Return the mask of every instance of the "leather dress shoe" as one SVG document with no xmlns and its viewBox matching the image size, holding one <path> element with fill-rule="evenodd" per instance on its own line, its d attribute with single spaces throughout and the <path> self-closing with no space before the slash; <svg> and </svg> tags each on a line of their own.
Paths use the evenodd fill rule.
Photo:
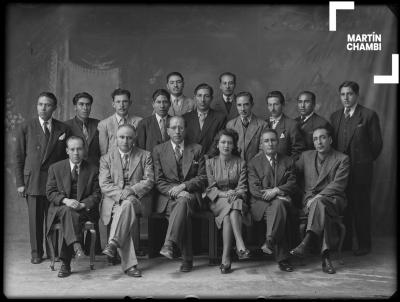
<svg viewBox="0 0 400 302">
<path fill-rule="evenodd" d="M 221 274 L 226 274 L 231 272 L 231 264 L 221 264 L 220 266 Z"/>
<path fill-rule="evenodd" d="M 104 254 L 111 258 L 114 258 L 116 256 L 117 252 L 117 247 L 114 243 L 110 242 L 109 244 L 108 242 L 102 252 Z"/>
<path fill-rule="evenodd" d="M 58 277 L 61 278 L 67 277 L 71 275 L 71 269 L 70 265 L 68 265 L 63 262 L 60 269 L 58 273 Z"/>
<path fill-rule="evenodd" d="M 163 245 L 163 246 L 160 251 L 160 254 L 168 258 L 169 259 L 173 259 L 174 257 L 173 248 L 171 246 Z"/>
<path fill-rule="evenodd" d="M 193 268 L 193 263 L 194 262 L 190 261 L 183 260 L 181 265 L 180 267 L 180 271 L 183 272 L 190 272 Z"/>
<path fill-rule="evenodd" d="M 249 259 L 250 257 L 250 251 L 247 249 L 243 250 L 239 250 L 241 251 L 236 250 L 236 254 L 237 254 L 239 260 Z"/>
<path fill-rule="evenodd" d="M 40 264 L 42 261 L 42 259 L 38 257 L 35 257 L 31 258 L 31 263 L 34 264 Z"/>
<path fill-rule="evenodd" d="M 141 271 L 138 269 L 136 265 L 134 266 L 133 266 L 126 271 L 126 274 L 131 277 L 141 277 L 142 275 Z"/>
<path fill-rule="evenodd" d="M 302 241 L 298 246 L 290 251 L 290 254 L 301 258 L 305 257 L 307 253 L 307 248 L 306 246 Z"/>
<path fill-rule="evenodd" d="M 112 258 L 108 256 L 107 257 L 107 261 L 109 265 L 117 265 L 121 263 L 121 259 L 118 253 L 117 252 L 116 257 Z"/>
<path fill-rule="evenodd" d="M 266 254 L 271 255 L 273 254 L 273 250 L 272 245 L 270 242 L 265 242 L 261 247 L 262 252 Z"/>
<path fill-rule="evenodd" d="M 324 258 L 322 261 L 322 268 L 323 272 L 330 274 L 335 274 L 336 272 L 336 271 L 331 262 L 329 258 Z"/>
<path fill-rule="evenodd" d="M 284 260 L 282 262 L 281 260 L 278 264 L 281 271 L 290 272 L 292 272 L 294 270 L 293 267 L 288 261 Z"/>
<path fill-rule="evenodd" d="M 360 248 L 360 249 L 353 251 L 353 254 L 356 256 L 362 256 L 370 253 L 370 249 L 368 248 Z"/>
</svg>

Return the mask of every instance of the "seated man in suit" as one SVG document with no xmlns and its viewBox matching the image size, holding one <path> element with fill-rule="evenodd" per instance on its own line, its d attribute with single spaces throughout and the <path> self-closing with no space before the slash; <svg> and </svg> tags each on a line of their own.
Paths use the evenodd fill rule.
<svg viewBox="0 0 400 302">
<path fill-rule="evenodd" d="M 316 113 L 314 111 L 316 104 L 316 97 L 314 93 L 310 91 L 301 91 L 297 98 L 297 108 L 300 115 L 294 120 L 299 123 L 300 128 L 300 132 L 302 135 L 306 145 L 306 150 L 314 150 L 313 135 L 313 129 L 320 127 L 331 127 L 328 121 Z"/>
<path fill-rule="evenodd" d="M 289 253 L 300 257 L 304 257 L 310 245 L 311 241 L 322 238 L 322 269 L 324 273 L 334 274 L 335 270 L 330 260 L 329 254 L 331 238 L 332 239 L 331 220 L 341 214 L 346 206 L 346 200 L 345 191 L 349 174 L 349 156 L 337 151 L 332 148 L 332 134 L 330 129 L 326 127 L 319 127 L 314 130 L 313 135 L 315 150 L 310 150 L 303 152 L 296 164 L 297 170 L 304 175 L 304 185 L 303 210 L 308 215 L 308 220 L 306 230 L 306 234 L 302 242 Z"/>
<path fill-rule="evenodd" d="M 296 178 L 293 160 L 286 155 L 277 152 L 279 143 L 277 131 L 271 129 L 265 129 L 261 135 L 261 146 L 262 150 L 248 163 L 248 174 L 249 188 L 251 195 L 251 212 L 255 221 L 265 220 L 266 224 L 266 240 L 261 249 L 268 254 L 275 253 L 275 258 L 279 265 L 280 270 L 287 272 L 292 272 L 293 268 L 288 260 L 289 256 L 289 224 L 292 196 L 296 190 Z"/>
<path fill-rule="evenodd" d="M 300 132 L 297 122 L 290 118 L 286 116 L 283 112 L 283 108 L 285 101 L 283 94 L 279 91 L 272 91 L 267 94 L 266 98 L 268 111 L 270 112 L 270 116 L 268 120 L 270 128 L 275 129 L 278 134 L 279 143 L 278 146 L 278 153 L 291 156 L 295 162 L 300 155 L 303 150 L 305 150 L 305 143 L 303 137 Z"/>
<path fill-rule="evenodd" d="M 184 78 L 182 74 L 178 72 L 170 72 L 166 77 L 167 82 L 166 85 L 167 89 L 171 95 L 171 105 L 168 111 L 169 116 L 174 116 L 176 115 L 181 116 L 186 113 L 192 111 L 196 109 L 196 105 L 193 99 L 190 98 L 183 95 L 184 82 Z"/>
<path fill-rule="evenodd" d="M 236 84 L 236 75 L 230 72 L 224 72 L 219 76 L 220 88 L 219 86 L 221 92 L 216 99 L 212 102 L 210 106 L 213 110 L 221 112 L 226 116 L 227 121 L 235 118 L 238 116 L 238 112 L 236 104 L 236 97 L 234 91 Z"/>
<path fill-rule="evenodd" d="M 227 123 L 226 128 L 230 128 L 234 130 L 238 133 L 239 137 L 238 142 L 238 151 L 240 152 L 241 158 L 247 162 L 253 158 L 259 151 L 260 143 L 260 136 L 264 129 L 268 128 L 268 124 L 263 120 L 257 117 L 252 111 L 254 103 L 252 95 L 248 92 L 241 92 L 236 95 L 236 104 L 239 116 L 231 120 Z"/>
<path fill-rule="evenodd" d="M 132 237 L 134 224 L 136 218 L 136 214 L 142 211 L 141 198 L 151 190 L 154 185 L 154 175 L 152 158 L 150 152 L 140 149 L 134 145 L 136 138 L 136 129 L 131 125 L 125 124 L 119 126 L 117 132 L 117 146 L 105 155 L 101 157 L 100 162 L 99 182 L 103 197 L 100 210 L 101 218 L 104 224 L 108 225 L 113 215 L 110 232 L 108 239 L 108 243 L 102 252 L 111 258 L 116 258 L 117 250 L 121 258 L 121 265 L 123 270 L 128 276 L 137 277 L 141 277 L 141 272 L 137 266 L 137 260 Z"/>
<path fill-rule="evenodd" d="M 71 273 L 71 268 L 70 264 L 73 253 L 78 257 L 82 256 L 83 252 L 80 243 L 82 239 L 82 230 L 86 221 L 98 221 L 99 216 L 98 207 L 101 197 L 98 181 L 98 168 L 94 165 L 84 159 L 85 146 L 83 137 L 72 136 L 67 139 L 67 152 L 69 159 L 60 161 L 50 166 L 49 169 L 46 191 L 47 197 L 50 203 L 48 214 L 47 233 L 57 218 L 60 222 L 62 227 L 61 231 L 63 238 L 63 243 L 59 250 L 59 256 L 62 262 L 58 277 L 68 277 Z"/>
<path fill-rule="evenodd" d="M 119 125 L 128 124 L 132 125 L 136 129 L 140 120 L 143 118 L 131 115 L 130 116 L 128 110 L 132 104 L 131 93 L 127 90 L 119 88 L 113 91 L 111 95 L 112 99 L 112 106 L 115 110 L 115 114 L 107 118 L 100 121 L 98 125 L 99 135 L 99 140 L 101 155 L 105 155 L 109 150 L 116 146 L 117 129 Z"/>
<path fill-rule="evenodd" d="M 168 134 L 171 140 L 155 147 L 153 153 L 156 184 L 156 188 L 159 194 L 156 199 L 156 213 L 164 213 L 169 221 L 164 244 L 159 253 L 172 260 L 175 248 L 181 249 L 183 261 L 179 271 L 186 272 L 192 271 L 193 263 L 191 229 L 191 214 L 198 209 L 202 201 L 201 196 L 206 184 L 207 178 L 205 168 L 205 162 L 200 145 L 188 143 L 185 139 L 185 122 L 183 118 L 178 116 L 174 116 L 168 120 Z"/>
<path fill-rule="evenodd" d="M 170 95 L 169 92 L 164 89 L 157 89 L 152 96 L 152 105 L 154 110 L 154 114 L 145 118 L 139 122 L 137 129 L 137 146 L 142 149 L 152 152 L 155 146 L 169 140 L 167 129 L 166 125 L 167 119 L 171 117 L 168 113 L 171 105 Z"/>
<path fill-rule="evenodd" d="M 225 128 L 226 120 L 225 115 L 210 108 L 210 104 L 213 98 L 213 90 L 210 85 L 203 83 L 197 86 L 194 91 L 197 108 L 197 110 L 187 113 L 183 116 L 187 125 L 186 134 L 187 139 L 194 143 L 200 144 L 203 148 L 203 153 L 210 157 L 211 157 L 217 154 L 215 138 L 216 134 L 221 130 Z"/>
</svg>

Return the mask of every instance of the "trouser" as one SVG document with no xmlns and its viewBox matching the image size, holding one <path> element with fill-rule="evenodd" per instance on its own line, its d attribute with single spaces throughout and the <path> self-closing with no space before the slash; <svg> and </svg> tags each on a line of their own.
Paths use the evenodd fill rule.
<svg viewBox="0 0 400 302">
<path fill-rule="evenodd" d="M 44 233 L 44 229 L 47 230 L 47 215 L 49 203 L 45 195 L 27 195 L 26 201 L 27 200 L 29 223 L 29 227 L 31 250 L 31 258 L 42 258 L 44 253 L 43 247 Z M 46 241 L 46 253 L 49 257 L 50 254 L 48 246 Z"/>
</svg>

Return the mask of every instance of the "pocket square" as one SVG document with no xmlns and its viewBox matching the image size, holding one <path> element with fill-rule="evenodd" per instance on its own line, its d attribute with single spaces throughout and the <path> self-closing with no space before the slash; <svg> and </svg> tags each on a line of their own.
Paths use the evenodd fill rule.
<svg viewBox="0 0 400 302">
<path fill-rule="evenodd" d="M 285 138 L 285 137 L 284 133 L 281 133 L 280 138 L 281 140 L 281 138 Z"/>
<path fill-rule="evenodd" d="M 64 132 L 63 134 L 59 136 L 58 140 L 64 140 L 66 135 Z"/>
<path fill-rule="evenodd" d="M 361 123 L 356 126 L 358 127 L 362 127 L 364 125 Z"/>
<path fill-rule="evenodd" d="M 198 165 L 200 163 L 197 161 L 193 160 L 193 162 L 191 162 L 195 165 Z"/>
</svg>

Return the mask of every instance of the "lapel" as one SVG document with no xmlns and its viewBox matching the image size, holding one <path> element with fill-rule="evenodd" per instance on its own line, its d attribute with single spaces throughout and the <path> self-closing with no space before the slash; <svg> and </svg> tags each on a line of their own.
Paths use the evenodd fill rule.
<svg viewBox="0 0 400 302">
<path fill-rule="evenodd" d="M 118 147 L 115 147 L 114 150 L 113 161 L 112 165 L 115 164 L 114 174 L 116 172 L 118 175 L 118 180 L 122 180 L 122 184 L 124 179 L 123 174 L 122 162 L 121 155 L 120 155 Z"/>
<path fill-rule="evenodd" d="M 283 132 L 285 132 L 285 116 L 283 113 L 282 116 L 277 125 L 275 129 L 277 131 L 278 135 L 278 141 L 280 138 L 282 133 L 285 133 L 284 134 L 286 138 L 286 133 Z"/>
<path fill-rule="evenodd" d="M 177 165 L 174 150 L 173 151 L 171 140 L 168 140 L 165 144 L 163 150 L 164 148 L 163 153 L 165 156 L 165 160 L 167 164 L 166 166 L 168 167 L 172 175 L 174 175 L 175 179 L 177 180 L 179 179 L 178 174 Z M 169 175 L 169 173 L 165 173 L 165 175 Z"/>
<path fill-rule="evenodd" d="M 274 184 L 274 176 L 271 165 L 264 152 L 262 153 L 261 154 L 261 161 L 259 166 L 262 167 L 263 171 L 263 175 L 269 180 L 269 184 L 275 185 Z"/>
<path fill-rule="evenodd" d="M 69 159 L 66 159 L 64 165 L 64 170 L 62 174 L 62 180 L 63 186 L 65 190 L 66 195 L 69 199 L 71 192 L 71 169 Z"/>
<path fill-rule="evenodd" d="M 185 144 L 184 147 L 182 162 L 182 170 L 183 178 L 185 179 L 190 168 L 194 157 L 193 150 L 190 146 Z"/>
<path fill-rule="evenodd" d="M 82 160 L 79 171 L 79 174 L 77 186 L 77 199 L 78 201 L 82 200 L 83 194 L 87 185 L 88 185 L 87 180 L 88 182 L 88 176 L 89 170 L 85 161 L 86 160 Z"/>
<path fill-rule="evenodd" d="M 140 156 L 137 155 L 138 151 L 138 149 L 134 146 L 130 155 L 129 164 L 129 168 L 128 173 L 129 179 L 130 179 L 135 170 L 138 165 L 140 161 Z"/>
<path fill-rule="evenodd" d="M 42 160 L 42 162 L 43 164 L 51 153 L 52 150 L 58 139 L 61 134 L 61 132 L 55 119 L 53 117 L 52 122 L 50 134 L 49 142 L 48 142 L 45 154 Z"/>
<path fill-rule="evenodd" d="M 350 136 L 347 142 L 347 144 L 345 150 L 347 150 L 348 146 L 350 143 L 353 137 L 356 130 L 357 125 L 362 122 L 361 109 L 359 104 L 357 104 L 353 115 L 350 119 Z M 344 114 L 342 111 L 342 115 L 344 118 Z"/>
<path fill-rule="evenodd" d="M 41 150 L 41 163 L 45 162 L 44 161 L 44 157 L 46 152 L 46 146 L 43 146 L 44 140 L 44 133 L 42 128 L 38 117 L 36 117 L 33 121 L 33 133 L 35 133 L 37 140 L 41 145 L 41 147 L 44 147 Z"/>
<path fill-rule="evenodd" d="M 334 163 L 334 160 L 335 158 L 333 154 L 333 151 L 331 151 L 332 153 L 328 155 L 321 168 L 321 170 L 319 174 L 318 179 L 316 183 L 315 187 L 318 187 L 321 182 L 326 178 L 330 171 Z M 316 158 L 314 158 L 314 163 L 313 163 L 315 166 L 315 162 Z M 316 151 L 316 156 L 318 156 L 318 154 Z"/>
<path fill-rule="evenodd" d="M 277 154 L 276 173 L 275 177 L 276 179 L 276 184 L 277 186 L 280 182 L 284 174 L 286 169 L 285 165 L 284 165 L 282 160 L 282 156 L 279 155 L 281 154 Z"/>
<path fill-rule="evenodd" d="M 214 114 L 212 109 L 209 109 L 209 111 L 206 118 L 204 122 L 203 128 L 201 130 L 200 134 L 199 141 L 206 135 L 208 134 L 208 129 L 210 128 L 214 121 Z M 196 114 L 197 116 L 197 112 L 196 110 Z"/>
<path fill-rule="evenodd" d="M 257 131 L 258 129 L 258 122 L 255 115 L 253 115 L 252 114 L 251 119 L 246 131 L 246 138 L 244 148 L 246 150 L 250 142 Z M 240 116 L 238 117 L 240 121 L 241 124 Z M 239 127 L 242 128 L 243 130 L 243 127 Z"/>
<path fill-rule="evenodd" d="M 153 133 L 155 135 L 155 139 L 161 141 L 162 141 L 162 136 L 160 128 L 158 124 L 158 122 L 155 114 L 154 114 L 151 120 L 150 125 L 150 133 Z M 167 119 L 169 117 L 168 115 Z"/>
<path fill-rule="evenodd" d="M 226 108 L 224 100 L 222 94 L 220 94 L 219 98 L 218 98 L 216 103 L 215 105 L 215 109 L 216 111 L 220 111 L 224 113 L 226 115 L 228 115 L 228 112 Z"/>
<path fill-rule="evenodd" d="M 239 115 L 234 122 L 234 127 L 237 132 L 239 137 L 238 140 L 238 145 L 240 144 L 240 146 L 237 146 L 240 148 L 243 155 L 244 156 L 245 151 L 246 147 L 245 144 L 246 140 L 244 137 L 244 130 L 242 125 L 241 118 Z"/>
<path fill-rule="evenodd" d="M 93 120 L 89 119 L 88 122 L 89 136 L 87 142 L 88 147 L 90 145 L 92 141 L 95 136 L 97 130 L 97 126 L 95 120 Z"/>
</svg>

